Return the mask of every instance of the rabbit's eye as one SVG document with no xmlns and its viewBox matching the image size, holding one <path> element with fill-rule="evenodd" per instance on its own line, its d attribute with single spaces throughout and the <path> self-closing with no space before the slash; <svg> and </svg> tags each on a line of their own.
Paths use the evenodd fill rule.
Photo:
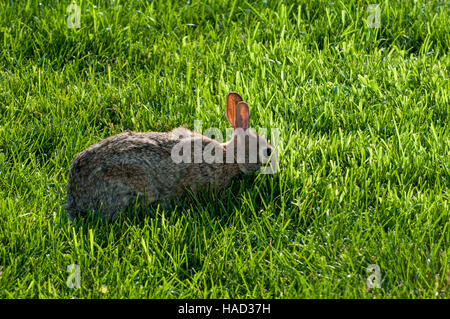
<svg viewBox="0 0 450 319">
<path fill-rule="evenodd" d="M 266 148 L 264 154 L 266 157 L 270 157 L 271 153 L 272 153 L 272 149 L 270 148 Z"/>
</svg>

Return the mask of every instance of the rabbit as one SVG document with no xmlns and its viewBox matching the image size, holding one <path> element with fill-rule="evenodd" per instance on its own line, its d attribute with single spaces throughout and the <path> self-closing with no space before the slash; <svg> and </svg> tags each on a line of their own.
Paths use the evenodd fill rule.
<svg viewBox="0 0 450 319">
<path fill-rule="evenodd" d="M 64 207 L 71 221 L 92 211 L 107 220 L 113 220 L 139 197 L 145 204 L 158 203 L 165 207 L 173 200 L 181 197 L 188 189 L 195 193 L 201 189 L 212 186 L 219 192 L 229 186 L 232 180 L 241 173 L 249 174 L 253 173 L 268 163 L 268 159 L 273 152 L 273 146 L 255 132 L 248 128 L 250 112 L 249 107 L 236 92 L 232 92 L 227 95 L 226 108 L 227 119 L 234 129 L 231 139 L 227 142 L 222 143 L 182 127 L 177 128 L 169 132 L 132 132 L 128 131 L 106 138 L 76 155 L 70 168 L 67 189 L 67 199 Z M 218 156 L 216 161 L 174 161 L 174 149 L 184 145 L 190 150 L 195 143 L 201 146 L 200 152 L 208 150 Z M 258 145 L 256 160 L 251 161 L 250 145 Z M 189 157 L 193 158 L 195 151 Z M 244 157 L 238 156 L 244 152 Z"/>
</svg>

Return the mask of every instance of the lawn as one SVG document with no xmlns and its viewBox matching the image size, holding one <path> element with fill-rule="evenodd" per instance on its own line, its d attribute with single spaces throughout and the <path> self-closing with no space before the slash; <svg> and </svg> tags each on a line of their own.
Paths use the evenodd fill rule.
<svg viewBox="0 0 450 319">
<path fill-rule="evenodd" d="M 448 1 L 380 1 L 374 10 L 373 1 L 221 1 L 105 1 L 77 0 L 77 6 L 69 7 L 71 1 L 24 1 L 4 0 L 0 2 L 0 298 L 450 298 L 450 215 L 449 49 L 450 37 Z M 201 120 L 203 128 L 216 127 L 224 132 L 229 126 L 225 116 L 226 94 L 232 91 L 240 93 L 251 108 L 250 127 L 279 129 L 279 171 L 272 175 L 257 174 L 236 179 L 230 188 L 219 194 L 205 193 L 189 196 L 169 207 L 135 207 L 110 224 L 91 218 L 70 223 L 64 209 L 68 171 L 76 154 L 102 139 L 124 131 L 167 131 L 179 126 L 194 128 L 194 120 Z M 371 288 L 366 278 L 375 278 Z M 67 270 L 76 265 L 76 274 Z"/>
</svg>

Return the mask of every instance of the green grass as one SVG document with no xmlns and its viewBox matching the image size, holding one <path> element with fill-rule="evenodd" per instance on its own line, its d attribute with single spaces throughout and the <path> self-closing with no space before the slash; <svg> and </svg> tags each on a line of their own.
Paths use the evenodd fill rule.
<svg viewBox="0 0 450 319">
<path fill-rule="evenodd" d="M 449 6 L 447 1 L 380 1 L 381 28 L 367 28 L 367 6 L 375 1 L 140 1 L 81 1 L 81 29 L 69 29 L 66 24 L 68 1 L 24 1 L 2 0 L 0 6 L 0 298 L 421 298 L 450 298 L 449 165 Z M 282 141 L 280 148 L 280 171 L 272 176 L 248 176 L 236 180 L 230 188 L 217 197 L 207 194 L 187 198 L 171 209 L 138 209 L 109 224 L 87 219 L 71 225 L 63 209 L 69 167 L 76 154 L 99 140 L 126 130 L 143 131 L 166 131 L 183 124 L 193 129 L 194 120 L 203 120 L 203 127 L 226 129 L 225 98 L 229 91 L 238 91 L 251 106 L 250 127 L 278 127 Z M 382 283 L 380 289 L 366 289 L 367 267 L 372 264 L 380 266 Z M 66 284 L 69 264 L 79 264 L 81 271 L 81 289 L 69 289 Z"/>
</svg>

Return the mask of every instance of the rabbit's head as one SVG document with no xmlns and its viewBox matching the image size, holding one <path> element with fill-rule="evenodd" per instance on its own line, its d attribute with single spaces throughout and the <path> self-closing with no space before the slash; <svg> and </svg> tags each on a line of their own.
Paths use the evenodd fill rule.
<svg viewBox="0 0 450 319">
<path fill-rule="evenodd" d="M 227 118 L 234 130 L 233 136 L 230 142 L 228 142 L 227 153 L 232 150 L 232 156 L 242 172 L 247 174 L 255 172 L 268 163 L 273 155 L 273 148 L 264 137 L 260 136 L 253 130 L 249 128 L 249 122 L 250 110 L 248 105 L 244 102 L 239 94 L 233 92 L 228 94 L 227 99 Z"/>
</svg>

